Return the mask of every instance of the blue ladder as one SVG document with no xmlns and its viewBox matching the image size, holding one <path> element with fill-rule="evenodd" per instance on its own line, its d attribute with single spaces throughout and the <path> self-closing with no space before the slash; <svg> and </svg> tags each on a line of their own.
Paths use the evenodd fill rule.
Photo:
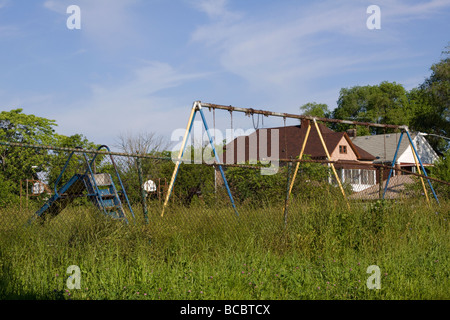
<svg viewBox="0 0 450 320">
<path fill-rule="evenodd" d="M 114 219 L 120 219 L 128 223 L 128 219 L 126 218 L 121 199 L 110 174 L 106 173 L 93 174 L 92 166 L 98 154 L 97 152 L 90 162 L 85 152 L 83 153 L 87 168 L 84 174 L 76 174 L 57 191 L 57 187 L 74 153 L 73 151 L 68 158 L 62 170 L 55 183 L 55 193 L 34 215 L 29 221 L 30 222 L 34 219 L 40 218 L 42 219 L 49 215 L 51 217 L 55 217 L 75 199 L 81 197 L 88 197 L 94 205 L 106 215 Z M 112 155 L 110 155 L 111 161 L 114 167 L 116 175 L 121 186 L 123 196 L 134 219 L 134 213 L 131 207 L 129 200 L 122 182 Z M 98 150 L 105 148 L 110 151 L 107 146 L 103 145 L 98 148 Z M 82 191 L 87 190 L 87 195 Z"/>
</svg>

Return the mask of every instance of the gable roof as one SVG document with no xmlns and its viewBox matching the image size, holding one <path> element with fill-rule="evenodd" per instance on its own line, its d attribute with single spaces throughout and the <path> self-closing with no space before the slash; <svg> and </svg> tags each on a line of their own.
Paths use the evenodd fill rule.
<svg viewBox="0 0 450 320">
<path fill-rule="evenodd" d="M 369 150 L 378 159 L 374 162 L 388 162 L 393 160 L 398 144 L 400 137 L 401 133 L 392 133 L 390 134 L 374 135 L 354 137 L 352 140 L 354 144 L 364 149 Z M 409 143 L 409 139 L 407 137 L 403 137 L 400 146 L 398 153 L 398 157 L 410 147 Z M 412 133 L 410 138 L 414 140 L 416 134 Z"/>
<path fill-rule="evenodd" d="M 309 120 L 304 120 L 301 125 L 260 129 L 247 136 L 242 136 L 238 137 L 228 144 L 225 148 L 223 159 L 224 163 L 237 163 L 243 160 L 249 162 L 249 152 L 250 138 L 253 141 L 258 141 L 262 130 L 266 130 L 267 134 L 267 157 L 272 156 L 271 152 L 272 148 L 272 130 L 278 130 L 278 159 L 295 159 L 299 156 L 303 142 L 306 136 L 307 128 Z M 367 160 L 371 161 L 377 158 L 358 146 L 356 146 L 345 132 L 335 132 L 319 122 L 318 126 L 321 132 L 327 148 L 330 154 L 335 150 L 342 138 L 345 138 L 354 152 L 358 160 Z M 307 143 L 305 147 L 304 154 L 309 155 L 313 159 L 326 159 L 326 153 L 323 147 L 318 133 L 314 124 L 312 125 Z M 226 150 L 230 150 L 234 147 L 234 161 L 230 162 L 226 161 Z M 237 152 L 239 144 L 244 145 L 245 151 L 245 158 L 241 155 L 238 156 Z M 260 154 L 259 148 L 256 148 L 257 160 L 263 160 Z"/>
</svg>

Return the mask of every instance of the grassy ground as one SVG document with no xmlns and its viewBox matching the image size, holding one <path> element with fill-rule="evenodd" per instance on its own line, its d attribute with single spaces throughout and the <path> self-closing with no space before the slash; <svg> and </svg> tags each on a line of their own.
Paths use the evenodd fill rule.
<svg viewBox="0 0 450 320">
<path fill-rule="evenodd" d="M 195 204 L 188 209 L 172 205 L 162 218 L 159 204 L 150 205 L 149 216 L 150 224 L 144 224 L 140 208 L 135 208 L 137 223 L 128 225 L 102 217 L 97 211 L 83 207 L 68 208 L 59 216 L 45 225 L 22 226 L 33 210 L 6 209 L 0 212 L 0 299 L 252 299 L 450 299 L 450 280 L 449 202 L 429 206 L 416 200 L 397 202 L 352 203 L 350 211 L 342 202 L 325 199 L 316 201 L 293 201 L 289 207 L 286 224 L 282 206 L 264 207 L 239 207 L 239 219 L 227 204 L 207 209 L 201 204 Z M 71 265 L 78 265 L 81 271 L 81 289 L 67 289 L 67 268 Z M 380 269 L 380 289 L 368 290 L 366 283 L 371 274 L 367 273 L 367 267 L 377 265 Z"/>
</svg>

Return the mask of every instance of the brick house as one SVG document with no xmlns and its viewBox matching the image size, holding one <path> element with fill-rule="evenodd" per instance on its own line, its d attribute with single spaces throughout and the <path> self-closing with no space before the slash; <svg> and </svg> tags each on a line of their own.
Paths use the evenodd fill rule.
<svg viewBox="0 0 450 320">
<path fill-rule="evenodd" d="M 239 136 L 225 146 L 222 158 L 223 163 L 229 164 L 256 163 L 256 161 L 277 161 L 281 159 L 295 159 L 299 156 L 304 139 L 305 139 L 309 120 L 302 120 L 301 125 L 259 129 L 246 136 Z M 335 167 L 342 183 L 350 183 L 354 191 L 361 191 L 377 183 L 376 169 L 371 164 L 377 158 L 354 143 L 346 132 L 335 132 L 322 124 L 318 124 L 318 126 L 330 155 L 331 161 L 335 161 Z M 305 147 L 304 154 L 309 156 L 312 160 L 328 160 L 315 125 L 311 124 L 311 128 L 308 140 Z M 278 164 L 284 165 L 285 161 Z"/>
</svg>

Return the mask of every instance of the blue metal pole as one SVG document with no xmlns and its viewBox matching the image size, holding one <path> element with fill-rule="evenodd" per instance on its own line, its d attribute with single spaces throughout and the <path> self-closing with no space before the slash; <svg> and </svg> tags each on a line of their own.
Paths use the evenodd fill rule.
<svg viewBox="0 0 450 320">
<path fill-rule="evenodd" d="M 406 131 L 407 135 L 414 152 L 424 173 L 424 175 L 428 178 L 427 174 L 419 156 L 411 138 L 411 137 L 407 129 Z M 429 179 L 427 179 L 429 185 L 434 196 L 439 205 L 439 201 L 435 192 L 433 188 Z"/>
<path fill-rule="evenodd" d="M 55 183 L 54 188 L 55 194 L 58 198 L 60 196 L 57 189 L 58 184 L 62 177 L 62 176 L 68 165 L 72 156 L 73 156 L 74 152 L 71 152 L 71 153 L 66 161 L 66 162 L 62 170 Z"/>
<path fill-rule="evenodd" d="M 220 163 L 217 152 L 216 151 L 213 140 L 209 132 L 209 129 L 203 112 L 200 106 L 198 109 L 200 112 L 205 129 L 208 135 L 209 141 L 214 153 L 216 162 Z M 219 169 L 226 188 L 229 197 L 236 215 L 239 216 L 230 190 L 222 167 L 219 163 L 218 165 Z"/>
<path fill-rule="evenodd" d="M 392 175 L 393 169 L 395 165 L 397 158 L 397 156 L 401 143 L 404 132 L 402 131 L 394 157 L 387 181 L 385 187 L 383 194 L 383 201 L 385 197 L 385 196 L 389 183 L 391 175 Z M 381 184 L 383 182 L 381 181 L 380 181 Z M 382 180 L 382 176 L 381 179 Z"/>
<path fill-rule="evenodd" d="M 135 223 L 135 217 L 128 197 L 124 186 L 120 177 L 120 175 L 117 169 L 113 156 L 110 153 L 110 158 L 114 168 L 120 185 L 122 189 L 124 195 L 127 202 L 128 207 L 132 215 L 134 221 Z M 98 147 L 98 152 L 101 148 L 105 148 L 109 151 L 107 152 L 111 152 L 109 147 L 105 145 Z M 114 189 L 116 189 L 114 185 L 113 184 Z"/>
<path fill-rule="evenodd" d="M 88 172 L 90 173 L 94 188 L 95 195 L 97 200 L 100 204 L 103 209 L 104 214 L 107 215 L 107 212 L 104 204 L 102 200 L 101 201 L 100 191 L 97 185 L 92 168 L 91 169 L 92 162 L 90 163 L 86 154 L 87 153 L 83 153 L 86 163 L 88 167 L 85 174 L 86 176 Z M 125 221 L 128 225 L 128 221 L 125 216 Z M 95 159 L 97 153 L 94 158 Z"/>
</svg>

